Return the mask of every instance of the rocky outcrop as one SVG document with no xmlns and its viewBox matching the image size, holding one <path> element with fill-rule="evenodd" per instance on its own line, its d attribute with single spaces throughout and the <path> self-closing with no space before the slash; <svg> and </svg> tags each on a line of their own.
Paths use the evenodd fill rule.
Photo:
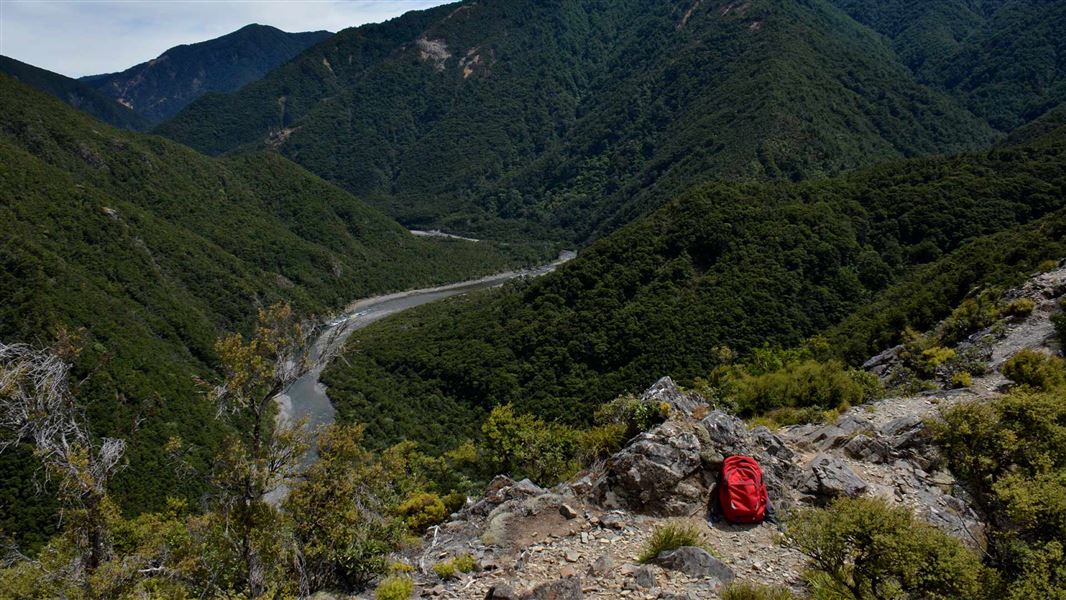
<svg viewBox="0 0 1066 600">
<path fill-rule="evenodd" d="M 658 426 L 651 431 L 641 434 L 607 462 L 607 486 L 625 506 L 644 513 L 663 516 L 695 515 L 706 503 L 708 494 L 706 482 L 701 471 L 700 444 L 695 435 L 677 422 L 669 421 Z"/>
<path fill-rule="evenodd" d="M 660 379 L 641 395 L 640 400 L 646 403 L 664 403 L 670 406 L 670 414 L 675 418 L 682 417 L 692 417 L 698 409 L 708 407 L 707 403 L 699 394 L 683 392 L 669 376 Z"/>
<path fill-rule="evenodd" d="M 811 462 L 806 469 L 799 485 L 800 492 L 805 494 L 809 501 L 816 504 L 824 504 L 837 497 L 857 497 L 867 490 L 867 484 L 854 473 L 842 460 L 823 454 L 818 454 Z"/>
</svg>

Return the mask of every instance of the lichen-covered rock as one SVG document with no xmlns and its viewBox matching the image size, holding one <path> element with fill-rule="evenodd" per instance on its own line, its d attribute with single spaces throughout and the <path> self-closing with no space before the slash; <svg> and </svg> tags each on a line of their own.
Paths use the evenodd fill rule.
<svg viewBox="0 0 1066 600">
<path fill-rule="evenodd" d="M 818 454 L 811 462 L 805 471 L 799 486 L 801 491 L 809 495 L 815 503 L 823 503 L 834 498 L 842 496 L 855 497 L 861 495 L 869 486 L 860 478 L 840 459 L 824 454 Z"/>
<path fill-rule="evenodd" d="M 673 516 L 694 514 L 705 508 L 709 492 L 700 475 L 700 444 L 695 435 L 677 423 L 670 421 L 640 435 L 607 461 L 607 485 L 617 498 L 631 509 L 653 515 Z"/>
<path fill-rule="evenodd" d="M 640 401 L 647 403 L 664 403 L 670 406 L 670 413 L 672 417 L 691 417 L 696 409 L 708 406 L 702 397 L 696 394 L 682 392 L 677 386 L 671 377 L 667 376 L 660 379 L 641 395 Z"/>
<path fill-rule="evenodd" d="M 690 546 L 685 546 L 675 550 L 661 553 L 653 562 L 663 567 L 681 572 L 691 577 L 703 578 L 712 577 L 724 584 L 735 580 L 735 574 L 730 567 L 701 548 Z"/>
<path fill-rule="evenodd" d="M 582 600 L 584 597 L 580 580 L 577 578 L 565 578 L 546 583 L 538 586 L 529 593 L 523 596 L 523 600 Z"/>
</svg>

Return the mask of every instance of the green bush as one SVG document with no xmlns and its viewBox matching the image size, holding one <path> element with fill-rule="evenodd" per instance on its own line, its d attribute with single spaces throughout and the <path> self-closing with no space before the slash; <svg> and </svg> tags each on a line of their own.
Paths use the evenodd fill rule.
<svg viewBox="0 0 1066 600">
<path fill-rule="evenodd" d="M 415 493 L 399 505 L 396 509 L 396 513 L 402 518 L 409 529 L 417 533 L 425 531 L 428 527 L 442 522 L 449 514 L 442 499 L 437 494 L 421 491 Z"/>
<path fill-rule="evenodd" d="M 452 561 L 457 570 L 462 573 L 470 573 L 477 569 L 477 560 L 470 554 L 463 554 L 455 557 Z"/>
<path fill-rule="evenodd" d="M 1033 598 L 1059 598 L 1066 587 L 1066 568 L 1061 540 L 1066 539 L 1066 408 L 1058 391 L 1037 393 L 1024 388 L 992 402 L 979 401 L 958 405 L 945 411 L 941 420 L 932 424 L 935 441 L 941 446 L 952 470 L 970 484 L 991 522 L 997 525 L 991 532 L 990 554 L 1007 579 L 1006 596 L 1014 600 Z"/>
<path fill-rule="evenodd" d="M 1037 267 L 1037 270 L 1042 273 L 1047 272 L 1054 270 L 1058 267 L 1058 261 L 1051 259 L 1042 261 Z"/>
<path fill-rule="evenodd" d="M 864 498 L 841 498 L 823 509 L 805 509 L 797 512 L 786 522 L 785 543 L 809 557 L 809 582 L 816 598 L 850 598 L 854 600 L 885 599 L 964 598 L 975 599 L 985 597 L 994 584 L 993 573 L 981 565 L 980 558 L 958 541 L 932 526 L 919 521 L 905 508 L 892 506 L 882 499 Z"/>
<path fill-rule="evenodd" d="M 672 520 L 655 528 L 638 560 L 642 563 L 650 562 L 664 552 L 675 550 L 682 547 L 691 546 L 706 548 L 705 538 L 700 526 L 692 522 L 677 520 Z"/>
<path fill-rule="evenodd" d="M 1066 354 L 1066 313 L 1061 313 L 1051 316 L 1051 322 L 1053 323 L 1058 339 L 1060 348 L 1060 352 Z"/>
<path fill-rule="evenodd" d="M 406 600 L 412 597 L 414 590 L 414 582 L 410 577 L 404 576 L 390 576 L 381 581 L 374 591 L 374 596 L 376 600 Z"/>
<path fill-rule="evenodd" d="M 623 423 L 610 423 L 579 432 L 577 440 L 579 457 L 582 463 L 587 465 L 599 459 L 605 458 L 618 451 L 627 440 L 627 426 Z"/>
<path fill-rule="evenodd" d="M 594 418 L 597 424 L 604 425 L 621 424 L 625 426 L 625 438 L 630 438 L 642 432 L 647 431 L 666 420 L 669 416 L 670 406 L 664 403 L 644 402 L 632 394 L 626 394 L 602 405 L 595 412 Z"/>
<path fill-rule="evenodd" d="M 833 361 L 824 363 L 811 360 L 805 360 L 775 371 L 755 376 L 742 372 L 726 385 L 724 395 L 740 414 L 747 416 L 764 413 L 781 407 L 834 409 L 860 403 L 865 400 L 867 382 L 856 377 L 839 362 Z"/>
<path fill-rule="evenodd" d="M 1017 318 L 1030 316 L 1035 308 L 1036 304 L 1032 299 L 1022 297 L 1014 300 L 1003 309 L 1003 313 L 1008 316 Z"/>
<path fill-rule="evenodd" d="M 1038 390 L 1048 390 L 1066 383 L 1066 365 L 1061 358 L 1048 355 L 1038 351 L 1027 349 L 1019 352 L 1010 359 L 1004 363 L 1002 371 L 1005 376 L 1017 384 L 1026 386 Z"/>
<path fill-rule="evenodd" d="M 577 433 L 571 428 L 556 424 L 550 424 L 529 414 L 516 414 L 511 404 L 494 408 L 481 427 L 483 435 L 481 448 L 488 468 L 498 473 L 505 473 L 517 479 L 527 477 L 541 485 L 552 485 L 571 476 L 576 470 Z"/>
<path fill-rule="evenodd" d="M 790 590 L 778 587 L 765 586 L 748 582 L 735 582 L 726 587 L 721 594 L 721 600 L 792 600 L 796 597 Z"/>
<path fill-rule="evenodd" d="M 1000 295 L 996 292 L 989 289 L 974 297 L 965 299 L 948 317 L 944 319 L 937 330 L 937 336 L 940 344 L 954 344 L 977 330 L 990 326 L 999 319 L 1000 313 L 996 299 Z"/>
<path fill-rule="evenodd" d="M 442 580 L 447 580 L 455 578 L 459 572 L 452 561 L 448 560 L 449 561 L 442 561 L 434 564 L 433 569 L 434 573 Z"/>
<path fill-rule="evenodd" d="M 971 374 L 965 371 L 959 371 L 952 375 L 952 386 L 956 388 L 964 388 L 972 386 L 972 378 Z"/>
</svg>

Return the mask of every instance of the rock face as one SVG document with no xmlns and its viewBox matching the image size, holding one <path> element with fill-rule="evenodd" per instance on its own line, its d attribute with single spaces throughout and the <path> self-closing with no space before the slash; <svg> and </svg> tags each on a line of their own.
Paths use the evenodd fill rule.
<svg viewBox="0 0 1066 600">
<path fill-rule="evenodd" d="M 607 486 L 627 507 L 649 514 L 664 516 L 690 515 L 699 512 L 707 504 L 708 490 L 701 471 L 700 443 L 696 436 L 677 422 L 669 421 L 640 435 L 607 462 Z"/>
<path fill-rule="evenodd" d="M 867 484 L 861 479 L 841 460 L 824 454 L 819 454 L 811 462 L 806 471 L 800 486 L 801 492 L 805 493 L 817 504 L 823 504 L 835 498 L 843 496 L 854 497 L 861 495 L 867 488 Z"/>
<path fill-rule="evenodd" d="M 671 407 L 671 413 L 675 418 L 679 416 L 692 417 L 695 411 L 701 407 L 706 408 L 707 404 L 703 398 L 697 394 L 682 392 L 671 378 L 667 376 L 662 378 L 642 394 L 640 401 L 647 403 L 665 403 Z"/>
<path fill-rule="evenodd" d="M 655 563 L 666 568 L 682 572 L 691 577 L 703 578 L 712 577 L 725 584 L 735 580 L 735 574 L 728 566 L 702 548 L 687 546 L 676 550 L 662 553 L 655 559 Z"/>
</svg>

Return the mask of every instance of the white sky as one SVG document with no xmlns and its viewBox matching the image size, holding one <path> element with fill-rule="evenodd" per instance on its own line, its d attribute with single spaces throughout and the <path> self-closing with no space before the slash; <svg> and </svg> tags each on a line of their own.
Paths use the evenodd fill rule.
<svg viewBox="0 0 1066 600">
<path fill-rule="evenodd" d="M 72 77 L 119 71 L 157 56 L 170 47 L 215 38 L 251 23 L 270 25 L 286 31 L 338 30 L 370 22 L 380 22 L 409 11 L 444 4 L 447 0 L 0 0 L 0 54 Z"/>
</svg>

